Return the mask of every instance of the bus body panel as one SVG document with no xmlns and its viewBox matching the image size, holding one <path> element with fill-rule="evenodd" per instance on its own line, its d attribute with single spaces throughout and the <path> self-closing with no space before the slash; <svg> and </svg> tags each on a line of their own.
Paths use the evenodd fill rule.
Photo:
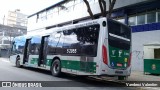
<svg viewBox="0 0 160 90">
<path fill-rule="evenodd" d="M 108 45 L 109 55 L 108 57 L 110 61 L 110 63 L 109 63 L 111 68 L 116 69 L 116 68 L 119 69 L 127 69 L 125 68 L 129 67 L 130 58 L 131 48 L 131 29 L 127 27 L 127 26 L 120 23 L 116 22 L 112 20 L 107 20 L 108 22 L 108 29 L 107 27 L 108 31 L 107 29 L 108 33 Z"/>
<path fill-rule="evenodd" d="M 62 54 L 47 54 L 46 59 L 45 59 L 43 64 L 39 64 L 41 65 L 39 67 L 38 64 L 39 55 L 29 55 L 29 58 L 27 63 L 23 64 L 23 55 L 20 55 L 21 61 L 21 65 L 23 65 L 29 67 L 39 68 L 43 69 L 50 70 L 54 58 L 59 58 L 61 63 L 61 71 L 64 72 L 79 75 L 103 75 L 122 76 L 126 76 L 130 75 L 130 67 L 128 67 L 124 69 L 119 68 L 115 68 L 113 69 L 111 65 L 110 55 L 112 52 L 109 45 L 108 36 L 109 36 L 107 27 L 108 23 L 106 18 L 102 18 L 100 19 L 91 21 L 83 23 L 72 25 L 67 26 L 60 28 L 50 29 L 50 33 L 46 34 L 47 35 L 51 35 L 49 36 L 49 40 L 48 44 L 50 42 L 57 37 L 61 38 L 62 37 L 62 33 L 59 37 L 59 35 L 56 36 L 56 32 L 66 31 L 70 29 L 72 29 L 74 30 L 78 28 L 85 27 L 93 25 L 99 25 L 99 33 L 97 47 L 96 51 L 96 55 L 90 56 L 90 52 L 88 56 L 83 54 L 84 55 L 79 55 L 71 53 L 71 54 L 66 53 L 69 52 L 74 49 L 76 48 L 68 48 L 61 51 Z M 107 50 L 107 64 L 104 63 L 103 58 L 103 52 L 102 47 L 105 46 Z M 16 55 L 12 55 L 14 56 L 10 56 L 10 61 L 15 64 Z M 33 36 L 32 38 L 30 35 L 31 41 L 32 41 Z M 51 36 L 55 35 L 55 38 Z M 93 49 L 92 47 L 90 50 Z M 64 44 L 64 39 L 63 42 Z M 85 53 L 87 52 L 82 52 Z M 106 22 L 106 26 L 105 24 Z M 60 40 L 59 38 L 58 40 Z M 74 38 L 73 40 L 75 40 Z M 85 48 L 85 45 L 84 46 Z M 89 47 L 90 49 L 90 46 Z"/>
<path fill-rule="evenodd" d="M 21 57 L 20 58 L 20 65 L 23 65 L 23 55 L 22 54 L 18 54 L 18 55 L 14 55 L 10 56 L 10 58 L 9 59 L 12 64 L 16 64 L 16 60 L 17 56 Z"/>
<path fill-rule="evenodd" d="M 109 67 L 105 64 L 103 63 L 102 65 L 103 69 L 101 71 L 100 75 L 104 75 L 115 76 L 130 76 L 131 72 L 131 67 L 127 67 L 129 68 L 122 70 L 124 69 L 113 69 Z"/>
</svg>

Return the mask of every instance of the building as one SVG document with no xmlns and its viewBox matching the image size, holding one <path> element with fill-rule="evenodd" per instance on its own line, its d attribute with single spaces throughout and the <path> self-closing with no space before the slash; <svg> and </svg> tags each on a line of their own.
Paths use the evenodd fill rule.
<svg viewBox="0 0 160 90">
<path fill-rule="evenodd" d="M 7 56 L 7 58 L 9 54 L 10 56 L 9 51 L 10 50 L 13 39 L 17 36 L 22 35 L 27 33 L 27 19 L 28 21 L 27 15 L 20 13 L 20 10 L 18 9 L 14 11 L 8 11 L 8 17 L 5 17 L 4 15 L 3 22 L 2 20 L 3 24 L 4 25 L 0 24 L 0 56 L 5 57 Z"/>
<path fill-rule="evenodd" d="M 16 11 L 8 11 L 8 17 L 4 18 L 6 17 L 2 18 L 4 19 L 3 24 L 4 25 L 0 24 L 0 49 L 6 49 L 10 48 L 10 45 L 14 37 L 21 35 L 26 34 L 27 30 L 27 15 L 22 14 L 19 9 L 14 10 Z M 8 24 L 4 23 L 6 19 L 7 23 Z"/>
<path fill-rule="evenodd" d="M 14 10 L 16 11 L 8 11 L 7 25 L 13 27 L 15 27 L 27 29 L 27 15 L 26 15 L 22 13 L 21 14 L 19 9 Z"/>
<path fill-rule="evenodd" d="M 5 25 L 0 25 L 0 49 L 7 49 L 11 48 L 11 44 L 13 39 L 14 39 L 14 37 L 21 35 L 26 34 L 27 30 L 22 28 L 13 27 Z"/>
<path fill-rule="evenodd" d="M 12 27 L 10 26 L 0 24 L 0 57 L 8 57 L 10 55 L 10 51 L 13 39 L 17 36 L 19 36 L 27 33 L 27 30 L 23 28 Z"/>
<path fill-rule="evenodd" d="M 112 13 L 112 18 L 128 25 L 131 26 L 132 30 L 132 70 L 144 71 L 143 70 L 143 66 L 144 68 L 143 61 L 143 56 L 144 58 L 143 49 L 143 45 L 149 43 L 160 42 L 160 1 L 158 0 L 117 0 Z M 65 23 L 72 23 L 76 22 L 80 20 L 90 19 L 85 3 L 81 0 L 63 0 L 53 5 L 33 14 L 28 17 L 28 33 L 29 33 L 36 30 L 43 30 L 44 28 L 48 28 L 61 25 Z M 88 0 L 90 4 L 93 14 L 99 16 L 100 12 L 100 10 L 98 0 Z M 108 7 L 109 4 L 109 0 L 105 0 Z"/>
</svg>

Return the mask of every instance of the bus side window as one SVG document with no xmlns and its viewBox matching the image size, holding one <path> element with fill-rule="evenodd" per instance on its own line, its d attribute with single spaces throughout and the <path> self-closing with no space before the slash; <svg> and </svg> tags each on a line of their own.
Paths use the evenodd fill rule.
<svg viewBox="0 0 160 90">
<path fill-rule="evenodd" d="M 52 33 L 54 34 L 50 35 L 48 45 L 48 52 L 46 52 L 50 55 L 59 54 L 60 52 L 59 53 L 60 48 L 62 45 L 60 44 L 64 44 L 60 41 L 62 41 L 61 38 L 61 32 L 55 32 L 57 33 Z"/>
<path fill-rule="evenodd" d="M 56 47 L 56 54 L 62 54 L 63 53 L 63 49 L 62 46 L 63 48 L 64 37 L 64 33 L 62 32 L 58 32 L 56 33 L 61 35 L 60 36 L 57 41 L 58 41 Z"/>
<path fill-rule="evenodd" d="M 82 46 L 82 55 L 87 56 L 96 56 L 97 54 L 98 40 L 99 34 L 99 30 L 100 26 L 98 25 L 91 25 L 93 26 L 89 26 L 85 27 L 85 30 L 83 31 L 84 37 L 83 38 L 83 42 L 84 42 Z"/>
<path fill-rule="evenodd" d="M 80 47 L 80 42 L 78 38 L 79 38 L 79 35 L 77 35 L 82 33 L 79 32 L 78 34 L 78 30 L 74 29 L 72 30 L 67 30 L 63 32 L 64 34 L 64 36 L 65 40 L 64 38 L 63 49 L 63 54 L 72 55 L 76 55 L 74 56 L 79 55 L 80 55 L 81 45 Z"/>
<path fill-rule="evenodd" d="M 40 36 L 37 36 L 33 37 L 30 43 L 29 48 L 29 52 L 33 55 L 38 55 L 39 54 L 39 50 L 41 42 L 41 37 Z"/>
</svg>

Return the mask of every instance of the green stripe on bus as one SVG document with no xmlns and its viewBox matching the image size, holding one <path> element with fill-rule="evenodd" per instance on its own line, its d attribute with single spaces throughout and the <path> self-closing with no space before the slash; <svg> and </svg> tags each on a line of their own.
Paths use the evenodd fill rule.
<svg viewBox="0 0 160 90">
<path fill-rule="evenodd" d="M 96 62 L 86 62 L 75 60 L 76 61 L 70 60 L 61 60 L 61 67 L 63 68 L 75 70 L 87 72 L 96 73 Z M 31 62 L 29 63 L 32 64 L 37 64 L 38 60 L 38 58 L 32 58 Z M 53 59 L 47 59 L 46 61 L 46 65 L 49 66 L 51 66 L 52 60 Z"/>
<path fill-rule="evenodd" d="M 32 58 L 30 62 L 30 64 L 37 64 L 38 62 L 38 58 Z"/>
<path fill-rule="evenodd" d="M 62 69 L 63 68 L 65 68 L 75 70 L 81 71 L 88 72 L 96 73 L 96 63 L 94 62 L 87 62 L 77 61 L 65 60 L 61 60 Z"/>
</svg>

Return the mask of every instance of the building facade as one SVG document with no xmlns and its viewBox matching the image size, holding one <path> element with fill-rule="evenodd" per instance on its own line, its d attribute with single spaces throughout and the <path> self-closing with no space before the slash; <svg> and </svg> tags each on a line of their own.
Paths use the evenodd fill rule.
<svg viewBox="0 0 160 90">
<path fill-rule="evenodd" d="M 27 30 L 23 28 L 12 27 L 10 26 L 4 25 L 0 25 L 0 49 L 7 49 L 11 48 L 11 44 L 13 39 L 14 39 L 14 37 L 22 35 L 27 33 Z"/>
<path fill-rule="evenodd" d="M 7 25 L 13 27 L 15 27 L 27 29 L 27 15 L 26 15 L 22 13 L 21 14 L 19 9 L 14 10 L 16 11 L 8 11 Z"/>
<path fill-rule="evenodd" d="M 6 20 L 7 22 L 5 25 L 4 22 L 2 26 L 2 24 L 0 24 L 0 49 L 6 49 L 10 48 L 10 45 L 14 37 L 21 35 L 26 34 L 27 30 L 27 22 L 28 20 L 27 15 L 20 13 L 20 11 L 21 10 L 17 9 L 14 11 L 8 11 L 8 17 L 6 18 L 5 17 L 3 22 Z"/>
<path fill-rule="evenodd" d="M 114 9 L 112 13 L 112 18 L 118 21 L 126 24 L 132 27 L 132 70 L 144 71 L 143 70 L 143 57 L 144 59 L 143 45 L 149 43 L 160 42 L 160 1 L 158 0 L 117 0 L 115 4 Z M 43 28 L 47 28 L 58 25 L 62 23 L 72 21 L 72 23 L 81 19 L 84 19 L 89 18 L 89 14 L 88 14 L 86 6 L 83 0 L 62 0 L 56 4 L 46 8 L 29 16 L 28 19 L 28 33 L 29 33 L 36 30 L 43 30 Z M 100 10 L 98 0 L 88 0 L 91 7 L 91 9 L 94 15 L 98 15 L 100 14 Z M 110 5 L 109 4 L 109 0 L 105 0 L 106 2 L 106 6 Z M 107 9 L 105 10 L 108 10 L 108 6 Z"/>
</svg>

